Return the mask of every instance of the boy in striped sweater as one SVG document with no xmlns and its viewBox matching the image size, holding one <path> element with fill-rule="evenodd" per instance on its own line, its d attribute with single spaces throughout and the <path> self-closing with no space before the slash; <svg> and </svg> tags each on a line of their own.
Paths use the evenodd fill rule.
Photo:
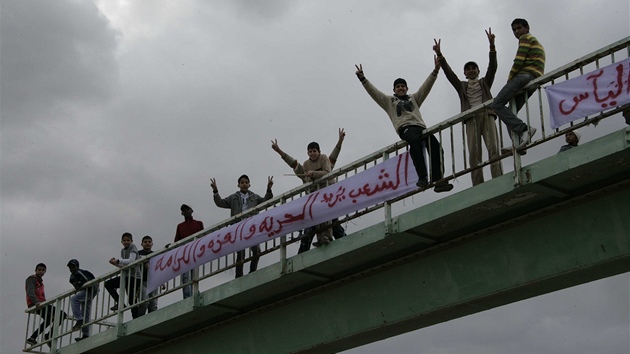
<svg viewBox="0 0 630 354">
<path fill-rule="evenodd" d="M 532 80 L 543 75 L 545 63 L 545 53 L 544 48 L 541 44 L 534 36 L 529 33 L 529 26 L 527 20 L 517 18 L 511 24 L 512 30 L 515 36 L 519 41 L 519 46 L 511 69 L 508 77 L 508 81 L 493 101 L 492 108 L 501 120 L 507 127 L 510 132 L 513 132 L 516 138 L 514 144 L 518 150 L 524 148 L 526 144 L 530 141 L 532 136 L 536 133 L 537 129 L 529 126 L 516 116 L 511 110 L 511 103 L 509 108 L 505 105 L 515 98 L 516 103 L 516 111 L 520 110 L 531 93 L 517 95 L 521 89 L 525 87 Z"/>
</svg>

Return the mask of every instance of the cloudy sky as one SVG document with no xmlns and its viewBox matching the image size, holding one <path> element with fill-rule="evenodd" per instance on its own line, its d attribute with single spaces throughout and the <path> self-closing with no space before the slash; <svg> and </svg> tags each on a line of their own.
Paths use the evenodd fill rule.
<svg viewBox="0 0 630 354">
<path fill-rule="evenodd" d="M 493 94 L 505 80 L 518 43 L 509 30 L 511 19 L 523 16 L 546 49 L 548 72 L 630 34 L 629 0 L 536 0 L 524 2 L 479 0 L 411 1 L 352 0 L 336 1 L 271 0 L 267 1 L 218 0 L 144 1 L 2 0 L 0 7 L 1 160 L 0 331 L 3 352 L 18 352 L 23 346 L 25 324 L 23 283 L 39 261 L 47 263 L 46 287 L 48 298 L 68 290 L 66 260 L 79 258 L 82 267 L 100 275 L 112 270 L 107 260 L 120 252 L 120 235 L 127 230 L 136 236 L 152 235 L 157 246 L 171 242 L 180 219 L 179 206 L 185 202 L 195 208 L 195 216 L 208 226 L 227 218 L 228 212 L 213 205 L 208 179 L 215 177 L 224 196 L 236 190 L 236 177 L 245 172 L 251 177 L 253 191 L 263 193 L 268 175 L 274 175 L 276 194 L 300 185 L 299 179 L 281 176 L 290 171 L 269 146 L 276 137 L 284 150 L 301 160 L 306 159 L 305 145 L 316 139 L 327 153 L 337 140 L 337 128 L 344 127 L 347 134 L 338 167 L 399 140 L 384 113 L 372 102 L 354 76 L 354 64 L 362 63 L 367 77 L 386 93 L 395 77 L 406 77 L 410 87 L 418 87 L 432 69 L 432 38 L 442 38 L 442 51 L 455 69 L 470 59 L 487 66 L 487 41 L 484 30 L 491 27 L 496 36 L 499 66 Z M 348 351 L 354 353 L 532 353 L 620 353 L 628 351 L 628 278 L 626 274 L 521 302 Z M 460 112 L 457 98 L 442 73 L 421 110 L 429 126 Z M 623 126 L 618 119 L 582 133 L 584 142 Z M 465 177 L 456 188 L 471 185 Z M 548 151 L 555 154 L 562 141 Z"/>
</svg>

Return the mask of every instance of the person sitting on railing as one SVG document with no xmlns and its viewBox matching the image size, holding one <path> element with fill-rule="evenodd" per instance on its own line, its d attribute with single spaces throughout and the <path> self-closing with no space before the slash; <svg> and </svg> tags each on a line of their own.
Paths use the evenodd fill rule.
<svg viewBox="0 0 630 354">
<path fill-rule="evenodd" d="M 123 246 L 121 250 L 121 258 L 112 257 L 109 261 L 109 263 L 120 268 L 121 268 L 133 262 L 139 258 L 137 247 L 133 243 L 133 238 L 131 234 L 126 231 L 121 238 L 121 242 Z M 140 276 L 141 276 L 139 267 L 133 267 L 128 273 L 126 290 L 130 306 L 136 303 L 136 290 L 140 290 Z M 104 286 L 113 299 L 115 303 L 110 309 L 114 312 L 118 310 L 119 295 L 117 290 L 121 285 L 121 277 L 118 276 L 105 281 Z M 133 307 L 131 310 L 132 318 L 138 317 L 138 307 Z"/>
<path fill-rule="evenodd" d="M 444 181 L 438 182 L 443 178 L 442 161 L 442 150 L 440 144 L 432 134 L 427 134 L 427 137 L 423 138 L 423 132 L 427 127 L 418 108 L 424 102 L 436 80 L 440 67 L 437 57 L 434 57 L 434 69 L 417 91 L 411 95 L 407 95 L 408 89 L 406 80 L 399 78 L 394 81 L 393 87 L 394 95 L 387 95 L 379 90 L 365 77 L 362 64 L 356 65 L 356 75 L 369 95 L 388 115 L 399 137 L 409 143 L 409 152 L 418 176 L 417 186 L 424 190 L 429 184 L 426 164 L 422 147 L 427 145 L 427 139 L 429 143 L 429 148 L 431 168 L 431 182 L 437 182 L 434 189 L 435 192 L 449 192 L 454 186 Z"/>
<path fill-rule="evenodd" d="M 581 138 L 581 134 L 576 130 L 572 131 L 570 131 L 565 134 L 565 140 L 567 144 L 567 145 L 562 146 L 558 152 L 558 153 L 566 151 L 572 148 L 577 147 L 579 142 Z"/>
<path fill-rule="evenodd" d="M 316 181 L 320 178 L 331 172 L 331 164 L 329 159 L 325 154 L 321 154 L 320 145 L 316 142 L 312 142 L 307 145 L 307 154 L 309 158 L 302 164 L 299 164 L 295 159 L 280 149 L 276 138 L 274 139 L 271 146 L 273 150 L 277 152 L 280 156 L 294 171 L 296 176 L 306 183 Z M 330 226 L 330 222 L 326 222 L 316 226 L 320 231 L 316 233 L 317 241 L 313 244 L 317 247 L 329 244 L 332 240 L 332 232 Z"/>
<path fill-rule="evenodd" d="M 249 190 L 250 186 L 250 178 L 246 175 L 241 175 L 237 181 L 237 186 L 239 190 L 225 198 L 221 198 L 218 191 L 216 180 L 211 177 L 211 187 L 213 191 L 213 198 L 214 202 L 217 207 L 230 209 L 230 216 L 234 216 L 254 207 L 257 205 L 273 198 L 272 188 L 273 184 L 273 176 L 268 177 L 267 189 L 264 198 Z M 261 251 L 260 246 L 257 245 L 249 248 L 253 255 L 250 262 L 250 273 L 256 271 Z M 237 251 L 236 268 L 236 273 L 235 278 L 243 277 L 243 261 L 245 258 L 245 250 Z"/>
<path fill-rule="evenodd" d="M 174 242 L 176 242 L 194 234 L 204 229 L 203 222 L 198 220 L 194 220 L 192 216 L 194 210 L 189 206 L 183 203 L 180 208 L 181 214 L 185 220 L 177 225 L 175 239 L 174 237 Z M 192 295 L 192 286 L 189 282 L 192 280 L 193 270 L 181 274 L 180 280 L 183 285 L 182 290 L 184 300 Z"/>
<path fill-rule="evenodd" d="M 513 33 L 519 41 L 519 46 L 505 86 L 500 91 L 495 98 L 491 107 L 497 114 L 503 123 L 507 126 L 508 130 L 514 133 L 516 139 L 513 143 L 517 150 L 523 149 L 537 130 L 535 127 L 530 127 L 515 115 L 511 109 L 511 100 L 515 99 L 517 113 L 525 103 L 527 98 L 534 92 L 528 92 L 526 97 L 526 94 L 517 95 L 521 89 L 525 87 L 532 80 L 543 75 L 545 64 L 545 50 L 541 43 L 533 36 L 529 32 L 529 26 L 527 20 L 518 18 L 513 21 L 511 25 Z M 510 108 L 505 106 L 510 102 Z"/>
<path fill-rule="evenodd" d="M 434 41 L 433 49 L 437 55 L 446 77 L 455 89 L 460 99 L 461 113 L 492 98 L 491 89 L 497 68 L 497 54 L 495 48 L 495 37 L 490 28 L 486 32 L 489 43 L 489 62 L 485 77 L 479 78 L 480 72 L 477 62 L 469 61 L 464 66 L 464 75 L 468 81 L 460 81 L 447 62 L 441 51 L 441 40 Z M 499 158 L 499 142 L 496 124 L 495 125 L 496 114 L 488 108 L 484 108 L 469 119 L 465 120 L 466 136 L 470 167 L 477 167 L 483 160 L 481 141 L 483 137 L 490 159 Z M 472 170 L 471 177 L 473 186 L 484 182 L 483 169 Z M 501 161 L 496 161 L 491 164 L 491 172 L 492 178 L 500 177 L 503 173 Z"/>
<path fill-rule="evenodd" d="M 29 308 L 34 306 L 38 309 L 35 313 L 40 316 L 43 320 L 38 329 L 37 328 L 26 341 L 29 345 L 33 346 L 37 344 L 37 338 L 54 320 L 56 309 L 53 305 L 49 304 L 41 308 L 41 304 L 46 301 L 45 290 L 43 279 L 48 267 L 43 263 L 36 264 L 35 275 L 31 275 L 25 280 L 26 301 Z M 67 318 L 67 314 L 61 310 L 60 312 L 59 325 Z M 47 332 L 44 336 L 44 340 L 49 340 L 51 334 Z M 48 346 L 50 347 L 51 343 L 47 342 Z"/>
<path fill-rule="evenodd" d="M 71 259 L 67 265 L 71 274 L 69 281 L 74 287 L 77 292 L 70 298 L 71 302 L 72 310 L 76 322 L 72 329 L 77 330 L 81 329 L 82 333 L 82 337 L 74 338 L 77 342 L 87 338 L 90 336 L 90 325 L 83 326 L 84 324 L 90 321 L 92 299 L 98 294 L 99 289 L 98 284 L 94 284 L 88 287 L 84 287 L 84 284 L 95 278 L 93 274 L 87 270 L 79 269 L 79 262 L 75 259 Z"/>
</svg>

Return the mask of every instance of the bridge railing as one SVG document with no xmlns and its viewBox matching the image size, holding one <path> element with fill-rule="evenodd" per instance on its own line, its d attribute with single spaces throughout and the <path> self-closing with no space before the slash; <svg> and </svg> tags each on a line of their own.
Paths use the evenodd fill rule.
<svg viewBox="0 0 630 354">
<path fill-rule="evenodd" d="M 188 283 L 183 283 L 180 277 L 170 280 L 152 295 L 142 295 L 141 287 L 145 281 L 144 268 L 148 266 L 146 257 L 128 266 L 101 276 L 87 284 L 101 289 L 91 301 L 90 317 L 84 319 L 84 325 L 90 325 L 90 333 L 94 334 L 115 328 L 119 336 L 124 335 L 124 323 L 132 317 L 146 312 L 150 301 L 166 296 L 188 286 L 192 288 L 193 300 L 203 289 L 213 287 L 211 280 L 217 275 L 233 268 L 237 265 L 235 253 L 207 263 L 194 269 Z M 543 92 L 544 88 L 630 57 L 630 36 L 618 41 L 563 66 L 532 81 L 523 91 L 534 92 L 520 113 L 528 125 L 537 128 L 539 132 L 527 146 L 526 151 L 562 136 L 567 132 L 590 124 L 594 124 L 625 109 L 630 109 L 630 105 L 615 107 L 573 122 L 561 129 L 550 129 L 546 96 Z M 471 167 L 469 163 L 465 129 L 465 122 L 492 104 L 490 100 L 427 129 L 428 133 L 433 134 L 439 140 L 444 151 L 444 180 L 451 180 L 468 174 L 475 169 L 481 169 L 497 161 L 510 163 L 515 185 L 523 183 L 520 169 L 522 156 L 511 149 L 492 160 L 487 158 L 477 166 Z M 302 197 L 314 190 L 325 187 L 332 179 L 343 180 L 355 175 L 407 150 L 407 142 L 399 141 L 391 145 L 371 153 L 332 172 L 315 183 L 307 183 L 282 194 L 248 211 L 225 220 L 150 255 L 152 257 L 195 240 L 234 223 L 238 220 Z M 82 335 L 80 330 L 73 330 L 74 322 L 63 318 L 73 319 L 72 302 L 76 291 L 68 291 L 45 302 L 40 307 L 27 309 L 26 339 L 42 324 L 52 323 L 49 332 L 39 331 L 35 346 L 26 342 L 24 351 L 36 353 L 43 351 L 45 344 L 55 349 L 71 344 Z M 289 256 L 287 248 L 312 234 L 312 230 L 304 232 L 296 232 L 261 243 L 261 255 L 276 254 L 280 263 L 285 264 Z M 383 208 L 383 219 L 387 230 L 393 216 L 392 206 L 422 191 L 415 191 L 406 195 L 341 216 L 336 223 L 343 224 Z M 105 288 L 104 283 L 120 276 L 120 299 L 117 306 Z M 512 148 L 511 140 L 502 123 L 497 119 L 499 134 L 500 148 Z M 143 276 L 134 281 L 131 275 L 139 267 Z M 247 249 L 248 256 L 242 261 L 246 267 L 252 258 Z M 135 290 L 129 295 L 127 289 Z"/>
</svg>

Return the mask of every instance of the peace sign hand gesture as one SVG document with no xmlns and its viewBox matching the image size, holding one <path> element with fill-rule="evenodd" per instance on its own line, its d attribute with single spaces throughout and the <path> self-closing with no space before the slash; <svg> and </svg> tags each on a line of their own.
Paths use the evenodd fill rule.
<svg viewBox="0 0 630 354">
<path fill-rule="evenodd" d="M 362 64 L 359 64 L 358 67 L 355 63 L 356 70 L 357 69 L 355 73 L 359 79 L 359 80 L 363 81 L 365 78 L 364 73 L 362 68 Z"/>
</svg>

